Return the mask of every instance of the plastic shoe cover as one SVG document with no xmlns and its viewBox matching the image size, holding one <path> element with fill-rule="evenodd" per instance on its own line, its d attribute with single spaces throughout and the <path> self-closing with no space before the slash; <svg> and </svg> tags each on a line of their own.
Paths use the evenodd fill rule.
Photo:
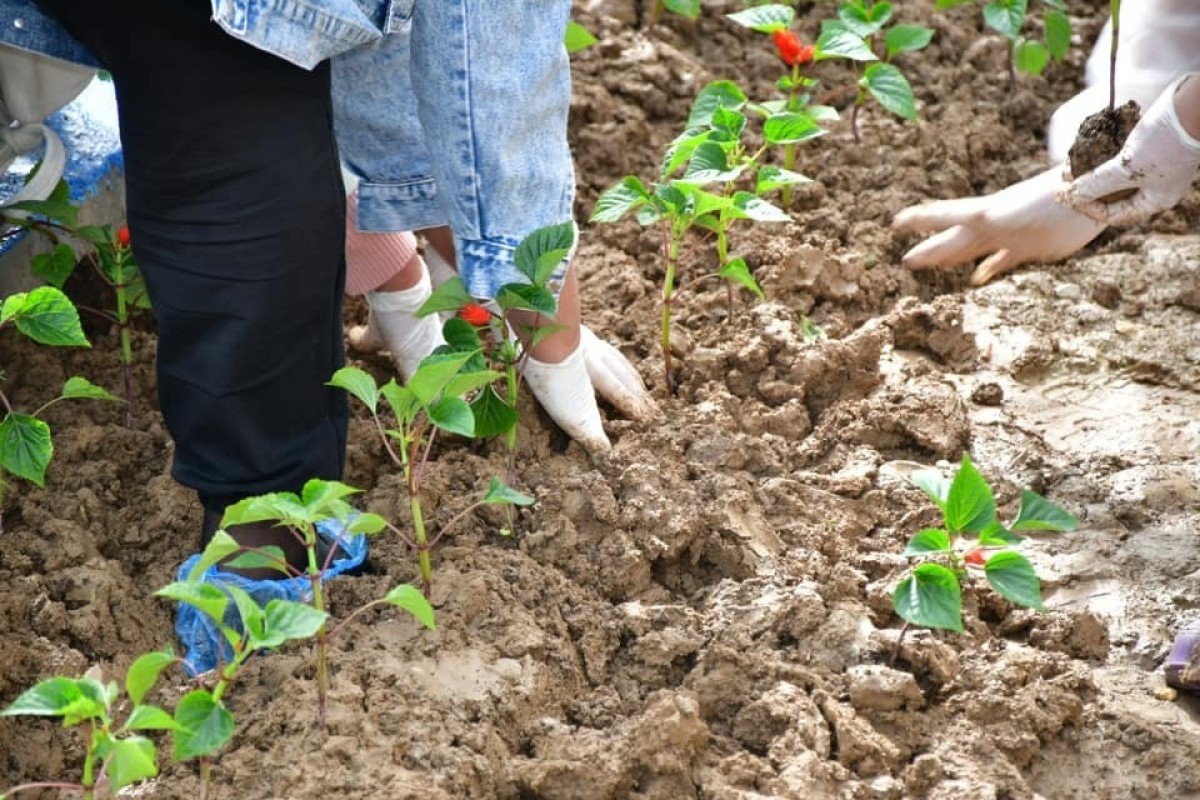
<svg viewBox="0 0 1200 800">
<path fill-rule="evenodd" d="M 181 603 L 178 609 L 175 628 L 177 636 L 184 649 L 184 659 L 195 676 L 211 670 L 221 663 L 227 663 L 232 657 L 232 648 L 212 620 L 192 606 Z M 311 581 L 304 576 L 271 580 L 254 580 L 220 570 L 218 566 L 212 566 L 199 578 L 202 582 L 218 586 L 233 585 L 245 590 L 261 607 L 274 599 L 302 602 L 311 601 Z M 336 543 L 337 551 L 325 576 L 327 580 L 354 570 L 363 564 L 367 556 L 368 548 L 366 535 L 345 535 L 343 523 L 330 519 L 317 523 L 318 534 L 332 546 Z M 176 580 L 183 581 L 200 558 L 200 553 L 188 558 L 179 569 Z M 224 623 L 240 631 L 241 624 L 236 607 L 231 601 Z"/>
</svg>

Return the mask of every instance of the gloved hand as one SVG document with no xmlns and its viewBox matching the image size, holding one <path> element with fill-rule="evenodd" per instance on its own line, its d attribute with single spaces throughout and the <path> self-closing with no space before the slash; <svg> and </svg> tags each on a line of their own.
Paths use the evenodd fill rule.
<svg viewBox="0 0 1200 800">
<path fill-rule="evenodd" d="M 1058 198 L 1064 205 L 1096 221 L 1111 225 L 1133 224 L 1177 204 L 1189 190 L 1200 168 L 1200 141 L 1187 132 L 1180 121 L 1176 106 L 1178 100 L 1188 102 L 1199 95 L 1200 84 L 1189 83 L 1181 95 L 1176 97 L 1186 81 L 1200 79 L 1193 75 L 1185 75 L 1168 86 L 1146 112 L 1132 132 L 1118 155 L 1062 188 Z"/>
<path fill-rule="evenodd" d="M 936 234 L 905 253 L 903 264 L 911 269 L 950 268 L 987 255 L 972 274 L 971 284 L 980 285 L 1024 263 L 1054 261 L 1068 256 L 1095 238 L 1105 227 L 1056 203 L 1055 194 L 1061 184 L 1061 171 L 1054 168 L 991 195 L 953 200 L 941 200 L 903 210 L 893 219 L 893 228 L 900 231 Z"/>
</svg>

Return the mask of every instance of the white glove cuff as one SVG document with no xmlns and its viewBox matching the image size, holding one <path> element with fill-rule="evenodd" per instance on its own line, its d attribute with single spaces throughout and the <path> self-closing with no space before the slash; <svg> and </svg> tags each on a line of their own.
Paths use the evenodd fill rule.
<svg viewBox="0 0 1200 800">
<path fill-rule="evenodd" d="M 1166 119 L 1182 144 L 1198 159 L 1200 159 L 1200 140 L 1188 133 L 1183 126 L 1179 118 L 1175 103 L 1175 97 L 1182 83 L 1190 78 L 1200 79 L 1200 73 L 1188 73 L 1181 76 L 1168 87 L 1167 94 L 1169 101 L 1166 105 Z"/>
</svg>

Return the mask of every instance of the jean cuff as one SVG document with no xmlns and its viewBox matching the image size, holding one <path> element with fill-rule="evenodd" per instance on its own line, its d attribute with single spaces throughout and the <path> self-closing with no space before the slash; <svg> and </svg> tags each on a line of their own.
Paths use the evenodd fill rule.
<svg viewBox="0 0 1200 800">
<path fill-rule="evenodd" d="M 459 263 L 459 273 L 469 294 L 479 299 L 494 299 L 504 285 L 511 283 L 527 284 L 531 281 L 516 268 L 514 256 L 519 240 L 506 237 L 495 237 L 477 240 L 467 240 L 455 237 Z M 575 251 L 573 247 L 571 253 L 565 258 L 547 281 L 546 288 L 557 298 L 562 288 L 562 283 Z"/>
<path fill-rule="evenodd" d="M 358 183 L 358 227 L 360 231 L 376 232 L 414 231 L 443 226 L 449 223 L 448 217 L 440 202 L 433 177 L 420 177 L 405 181 L 381 183 L 363 180 Z"/>
</svg>

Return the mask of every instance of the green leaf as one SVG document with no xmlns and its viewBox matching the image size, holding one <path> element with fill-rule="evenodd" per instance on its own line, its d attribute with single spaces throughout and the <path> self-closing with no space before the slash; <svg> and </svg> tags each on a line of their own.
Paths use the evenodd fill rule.
<svg viewBox="0 0 1200 800">
<path fill-rule="evenodd" d="M 1048 10 L 1045 14 L 1044 24 L 1045 28 L 1045 43 L 1052 57 L 1057 61 L 1062 61 L 1069 50 L 1071 37 L 1071 25 L 1067 14 L 1060 10 Z"/>
<path fill-rule="evenodd" d="M 1049 63 L 1050 57 L 1050 52 L 1046 46 L 1040 42 L 1021 38 L 1016 44 L 1013 53 L 1014 65 L 1021 73 L 1036 75 L 1041 74 Z"/>
<path fill-rule="evenodd" d="M 593 45 L 598 41 L 596 37 L 583 26 L 572 20 L 568 22 L 564 40 L 564 44 L 568 53 L 576 53 Z"/>
<path fill-rule="evenodd" d="M 470 438 L 475 436 L 474 417 L 470 406 L 462 399 L 458 397 L 443 397 L 440 401 L 427 409 L 430 421 L 434 425 L 441 430 Z"/>
<path fill-rule="evenodd" d="M 842 3 L 837 10 L 838 18 L 849 31 L 861 37 L 871 36 L 878 32 L 891 18 L 893 11 L 891 3 L 887 2 L 876 2 L 869 9 L 850 3 Z"/>
<path fill-rule="evenodd" d="M 532 311 L 547 316 L 554 316 L 557 312 L 557 304 L 553 294 L 543 287 L 527 284 L 507 284 L 502 287 L 496 299 L 501 308 L 506 311 L 516 309 Z"/>
<path fill-rule="evenodd" d="M 195 608 L 219 624 L 223 625 L 226 610 L 230 599 L 219 589 L 213 585 L 188 582 L 176 582 L 156 590 L 153 595 L 187 604 Z"/>
<path fill-rule="evenodd" d="M 304 603 L 276 599 L 269 601 L 265 609 L 265 641 L 270 642 L 265 646 L 276 647 L 289 640 L 308 639 L 315 636 L 327 622 L 329 615 Z"/>
<path fill-rule="evenodd" d="M 812 179 L 798 173 L 769 165 L 759 168 L 756 177 L 756 193 L 760 195 L 786 186 L 812 183 Z"/>
<path fill-rule="evenodd" d="M 698 18 L 701 7 L 701 0 L 662 0 L 663 7 L 669 11 L 678 15 L 694 20 Z"/>
<path fill-rule="evenodd" d="M 868 45 L 861 37 L 843 28 L 832 28 L 823 31 L 817 41 L 814 56 L 815 61 L 827 60 L 833 58 L 845 58 L 857 61 L 877 61 L 877 57 Z"/>
<path fill-rule="evenodd" d="M 263 608 L 257 602 L 244 588 L 231 584 L 225 584 L 225 590 L 233 600 L 241 619 L 243 628 L 249 640 L 251 646 L 256 648 L 270 646 L 263 643 L 265 635 L 265 620 Z"/>
<path fill-rule="evenodd" d="M 568 221 L 560 224 L 547 226 L 537 229 L 524 238 L 517 247 L 514 253 L 514 265 L 533 285 L 541 287 L 559 267 L 575 245 L 575 227 L 573 222 Z"/>
<path fill-rule="evenodd" d="M 889 59 L 900 53 L 918 51 L 928 46 L 934 34 L 933 29 L 920 25 L 901 24 L 893 26 L 887 30 L 885 37 L 887 57 Z"/>
<path fill-rule="evenodd" d="M 178 723 L 164 709 L 151 705 L 136 705 L 129 717 L 124 727 L 128 730 L 173 730 L 178 727 Z"/>
<path fill-rule="evenodd" d="M 713 113 L 712 124 L 714 131 L 719 134 L 721 139 L 728 143 L 736 143 L 745 129 L 746 123 L 746 116 L 741 112 L 719 106 Z"/>
<path fill-rule="evenodd" d="M 169 648 L 163 651 L 155 651 L 140 655 L 129 667 L 126 677 L 126 691 L 133 703 L 138 706 L 158 679 L 162 671 L 175 662 L 175 656 L 172 650 Z"/>
<path fill-rule="evenodd" d="M 118 402 L 122 402 L 121 400 L 103 388 L 82 377 L 76 376 L 68 379 L 65 383 L 60 396 L 64 399 L 97 399 Z"/>
<path fill-rule="evenodd" d="M 152 741 L 142 736 L 130 736 L 115 741 L 106 762 L 105 770 L 113 791 L 117 791 L 138 781 L 158 775 L 155 747 Z"/>
<path fill-rule="evenodd" d="M 470 404 L 474 419 L 474 434 L 476 438 L 485 439 L 505 434 L 519 423 L 519 413 L 502 399 L 490 385 Z"/>
<path fill-rule="evenodd" d="M 275 492 L 243 499 L 225 509 L 221 524 L 222 529 L 233 525 L 267 521 L 273 521 L 295 525 L 315 522 L 298 495 L 290 492 Z"/>
<path fill-rule="evenodd" d="M 476 327 L 458 317 L 452 317 L 443 324 L 442 333 L 448 347 L 447 352 L 466 352 L 477 353 L 483 348 L 479 333 Z"/>
<path fill-rule="evenodd" d="M 748 192 L 737 192 L 733 198 L 733 206 L 736 210 L 735 217 L 749 219 L 761 222 L 790 222 L 791 218 L 787 213 L 768 202 Z"/>
<path fill-rule="evenodd" d="M 417 370 L 410 378 L 406 386 L 407 390 L 411 392 L 421 404 L 427 406 L 439 395 L 453 376 L 456 375 L 473 354 L 467 353 L 450 353 L 452 354 L 431 355 L 422 360 Z"/>
<path fill-rule="evenodd" d="M 688 161 L 699 146 L 710 139 L 716 131 L 688 129 L 673 140 L 666 150 L 660 173 L 661 177 L 665 179 L 676 171 Z M 638 195 L 648 202 L 650 194 Z M 718 111 L 726 110 L 720 107 L 714 114 L 714 119 Z M 629 191 L 637 191 L 635 186 Z"/>
<path fill-rule="evenodd" d="M 37 342 L 52 346 L 72 346 L 91 347 L 83 333 L 78 313 L 74 305 L 63 292 L 51 286 L 43 286 L 26 293 L 8 297 L 4 303 L 4 312 L 0 314 L 0 321 L 11 319 L 19 331 Z M 10 304 L 14 298 L 20 299 L 10 311 Z"/>
<path fill-rule="evenodd" d="M 62 716 L 83 697 L 77 680 L 61 676 L 57 676 L 38 683 L 18 696 L 14 702 L 0 712 L 0 716 L 15 716 L 19 715 L 40 716 Z"/>
<path fill-rule="evenodd" d="M 1039 580 L 1031 563 L 1020 553 L 1009 550 L 993 554 L 984 565 L 984 572 L 989 583 L 996 592 L 1013 603 L 1025 607 L 1043 610 Z"/>
<path fill-rule="evenodd" d="M 986 547 L 1005 546 L 1017 544 L 1023 541 L 1023 537 L 1015 534 L 1006 529 L 997 519 L 992 522 L 979 532 L 978 542 L 979 546 Z"/>
<path fill-rule="evenodd" d="M 726 16 L 743 27 L 762 33 L 771 33 L 788 28 L 795 16 L 795 11 L 791 6 L 779 4 L 769 4 L 752 7 Z"/>
<path fill-rule="evenodd" d="M 1024 23 L 1027 12 L 1027 0 L 993 0 L 985 4 L 983 11 L 983 19 L 988 27 L 1000 33 L 1010 40 L 1015 41 L 1019 36 Z"/>
<path fill-rule="evenodd" d="M 5 211 L 16 211 L 55 222 L 67 228 L 74 228 L 77 223 L 78 209 L 69 202 L 68 196 L 56 195 L 44 200 L 28 200 L 10 204 Z"/>
<path fill-rule="evenodd" d="M 990 487 L 972 463 L 968 454 L 964 453 L 962 463 L 951 484 L 944 512 L 946 527 L 951 533 L 970 532 L 978 532 L 984 529 L 996 519 L 994 499 Z"/>
<path fill-rule="evenodd" d="M 912 120 L 917 116 L 915 100 L 911 86 L 900 70 L 893 65 L 885 63 L 870 64 L 865 70 L 862 81 L 873 98 L 888 111 L 905 119 Z"/>
<path fill-rule="evenodd" d="M 934 470 L 921 470 L 911 474 L 909 480 L 920 489 L 943 510 L 950 493 L 951 481 L 938 471 Z"/>
<path fill-rule="evenodd" d="M 1029 490 L 1023 490 L 1020 496 L 1020 505 L 1017 516 L 1011 526 L 1012 530 L 1038 530 L 1062 532 L 1075 530 L 1078 526 L 1078 519 L 1060 506 Z"/>
<path fill-rule="evenodd" d="M 399 385 L 393 378 L 379 390 L 392 410 L 397 419 L 406 424 L 412 422 L 421 406 L 417 398 L 407 387 Z"/>
<path fill-rule="evenodd" d="M 893 595 L 893 607 L 901 618 L 914 625 L 958 631 L 963 631 L 961 589 L 957 578 L 951 570 L 937 563 L 924 563 L 915 568 L 912 574 L 898 585 Z"/>
<path fill-rule="evenodd" d="M 35 255 L 31 263 L 31 269 L 32 273 L 50 285 L 61 289 L 74 270 L 77 264 L 77 260 L 74 249 L 69 244 L 58 244 L 52 252 Z"/>
<path fill-rule="evenodd" d="M 720 80 L 709 83 L 698 94 L 693 104 L 687 123 L 687 128 L 699 128 L 711 125 L 714 113 L 717 108 L 725 108 L 735 110 L 739 110 L 746 104 L 747 98 L 743 91 L 734 83 L 728 80 Z"/>
<path fill-rule="evenodd" d="M 415 314 L 420 317 L 445 311 L 456 312 L 467 304 L 474 302 L 474 298 L 469 294 L 462 279 L 456 275 L 437 286 L 433 291 L 429 299 L 425 301 Z"/>
<path fill-rule="evenodd" d="M 286 557 L 283 550 L 277 546 L 270 545 L 257 548 L 258 552 L 243 552 L 223 565 L 228 568 L 239 570 L 250 570 L 269 569 L 277 571 L 284 577 L 289 577 L 293 574 L 287 567 Z"/>
<path fill-rule="evenodd" d="M 353 487 L 339 481 L 316 479 L 310 479 L 304 485 L 301 494 L 301 501 L 314 518 L 329 517 L 334 503 L 356 494 L 360 494 L 362 490 Z"/>
<path fill-rule="evenodd" d="M 482 502 L 489 504 L 528 506 L 535 502 L 534 498 L 516 490 L 502 481 L 497 477 L 493 476 L 490 480 L 488 488 L 483 498 Z"/>
<path fill-rule="evenodd" d="M 625 214 L 651 201 L 651 195 L 641 180 L 634 176 L 627 176 L 618 184 L 605 191 L 598 199 L 589 220 L 593 222 L 616 222 Z"/>
<path fill-rule="evenodd" d="M 0 468 L 34 483 L 40 487 L 44 486 L 45 472 L 53 455 L 53 446 L 49 427 L 45 422 L 34 417 L 10 412 L 0 423 Z"/>
<path fill-rule="evenodd" d="M 806 114 L 789 112 L 769 116 L 765 121 L 763 127 L 763 135 L 768 143 L 775 145 L 802 142 L 825 135 L 826 131 L 820 127 L 818 123 Z"/>
<path fill-rule="evenodd" d="M 379 394 L 375 378 L 363 370 L 355 367 L 344 367 L 337 370 L 333 375 L 327 385 L 343 389 L 359 400 L 374 414 L 377 410 Z"/>
<path fill-rule="evenodd" d="M 448 383 L 443 393 L 445 397 L 464 397 L 504 377 L 500 372 L 485 369 L 464 373 L 459 373 Z"/>
<path fill-rule="evenodd" d="M 743 258 L 734 258 L 719 269 L 718 275 L 723 278 L 741 286 L 755 295 L 761 300 L 765 300 L 765 295 L 751 273 Z"/>
<path fill-rule="evenodd" d="M 921 556 L 938 553 L 948 553 L 951 549 L 951 543 L 947 532 L 939 529 L 925 529 L 912 537 L 902 555 L 909 557 Z"/>
<path fill-rule="evenodd" d="M 175 720 L 181 727 L 172 732 L 173 748 L 173 759 L 181 761 L 213 754 L 229 742 L 232 737 L 235 725 L 233 717 L 225 707 L 213 699 L 210 693 L 204 690 L 194 690 L 180 699 L 175 709 Z"/>
<path fill-rule="evenodd" d="M 403 609 L 407 611 L 422 624 L 430 630 L 436 630 L 434 611 L 427 598 L 416 587 L 406 584 L 393 587 L 384 598 L 385 602 Z"/>
<path fill-rule="evenodd" d="M 380 532 L 387 528 L 387 520 L 380 515 L 372 513 L 361 513 L 356 515 L 347 522 L 345 529 L 348 534 L 363 535 L 372 535 Z"/>
</svg>

